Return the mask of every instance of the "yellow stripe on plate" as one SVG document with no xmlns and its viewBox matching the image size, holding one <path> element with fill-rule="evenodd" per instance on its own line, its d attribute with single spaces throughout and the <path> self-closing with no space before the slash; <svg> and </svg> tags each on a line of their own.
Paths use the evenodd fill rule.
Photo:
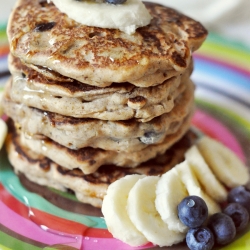
<svg viewBox="0 0 250 250">
<path fill-rule="evenodd" d="M 11 249 L 0 244 L 0 250 L 13 250 Z"/>
</svg>

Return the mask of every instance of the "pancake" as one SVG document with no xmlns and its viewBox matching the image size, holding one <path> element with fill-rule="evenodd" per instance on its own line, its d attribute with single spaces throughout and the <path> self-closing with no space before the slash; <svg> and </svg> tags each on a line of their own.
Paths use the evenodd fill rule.
<svg viewBox="0 0 250 250">
<path fill-rule="evenodd" d="M 139 88 L 127 83 L 119 84 L 104 88 L 99 88 L 85 85 L 73 82 L 52 82 L 35 73 L 11 57 L 10 58 L 10 70 L 13 76 L 11 92 L 11 97 L 14 101 L 23 103 L 30 106 L 68 116 L 80 118 L 95 118 L 105 120 L 126 120 L 135 118 L 139 121 L 146 122 L 158 116 L 171 111 L 174 106 L 175 99 L 184 91 L 187 86 L 192 69 L 191 66 L 184 74 L 177 77 L 173 77 L 161 84 L 153 87 L 145 88 Z"/>
<path fill-rule="evenodd" d="M 99 148 L 85 147 L 77 150 L 73 150 L 65 147 L 59 144 L 44 136 L 38 137 L 35 138 L 23 133 L 20 130 L 22 144 L 31 149 L 38 154 L 42 154 L 62 166 L 69 169 L 79 168 L 83 172 L 87 174 L 95 172 L 99 167 L 106 164 L 110 164 L 115 165 L 119 167 L 128 167 L 132 168 L 136 167 L 142 163 L 165 153 L 165 151 L 178 141 L 189 130 L 192 115 L 190 113 L 182 123 L 178 130 L 174 133 L 166 136 L 162 142 L 158 144 L 152 144 L 141 150 L 130 152 L 118 151 L 104 150 Z"/>
<path fill-rule="evenodd" d="M 119 83 L 128 82 L 136 86 L 147 87 L 160 84 L 165 80 L 180 74 L 186 70 L 191 61 L 191 52 L 195 51 L 200 46 L 207 36 L 207 32 L 201 24 L 186 16 L 170 8 L 152 3 L 145 3 L 146 6 L 153 18 L 149 25 L 138 29 L 133 35 L 129 35 L 118 30 L 93 27 L 81 25 L 60 12 L 52 3 L 48 4 L 42 4 L 37 0 L 18 0 L 9 20 L 7 31 L 11 52 L 14 56 L 18 57 L 25 63 L 48 68 L 60 74 L 77 80 L 87 84 L 102 87 L 108 86 L 115 82 Z"/>
<path fill-rule="evenodd" d="M 116 180 L 126 175 L 133 174 L 160 175 L 164 173 L 180 162 L 184 160 L 184 155 L 186 151 L 194 142 L 197 137 L 192 131 L 188 131 L 183 138 L 172 147 L 163 155 L 142 164 L 135 168 L 120 168 L 113 165 L 101 166 L 94 174 L 85 175 L 80 169 L 69 170 L 60 166 L 42 155 L 38 154 L 24 146 L 20 141 L 18 135 L 12 132 L 9 135 L 6 143 L 9 159 L 17 174 L 23 174 L 30 180 L 38 184 L 55 188 L 62 191 L 74 191 L 79 201 L 90 204 L 96 207 L 101 207 L 103 198 L 109 185 Z"/>
<path fill-rule="evenodd" d="M 192 81 L 187 86 L 185 92 L 178 97 L 174 104 L 174 108 L 170 112 L 144 123 L 138 122 L 134 119 L 123 121 L 106 121 L 95 119 L 84 119 L 68 117 L 26 106 L 22 103 L 16 103 L 11 100 L 9 96 L 9 89 L 5 88 L 5 93 L 3 99 L 3 106 L 7 115 L 13 119 L 17 126 L 21 128 L 26 134 L 34 137 L 43 135 L 66 147 L 73 149 L 77 149 L 85 147 L 102 148 L 100 149 L 131 152 L 141 150 L 152 144 L 161 143 L 167 135 L 174 134 L 180 127 L 186 117 L 192 113 L 194 107 L 193 88 Z"/>
</svg>

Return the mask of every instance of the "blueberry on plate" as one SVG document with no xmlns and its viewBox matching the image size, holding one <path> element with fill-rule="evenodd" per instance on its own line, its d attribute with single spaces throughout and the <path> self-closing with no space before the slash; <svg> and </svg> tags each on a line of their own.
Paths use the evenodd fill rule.
<svg viewBox="0 0 250 250">
<path fill-rule="evenodd" d="M 225 208 L 223 211 L 223 213 L 224 213 L 231 217 L 234 223 L 236 228 L 236 232 L 242 231 L 243 230 L 247 227 L 249 220 L 249 214 L 245 207 L 238 203 L 229 203 Z"/>
<path fill-rule="evenodd" d="M 214 236 L 210 229 L 206 227 L 198 227 L 200 228 L 195 228 L 189 229 L 189 230 L 186 236 L 186 242 L 189 249 L 194 250 L 211 250 L 214 244 Z"/>
<path fill-rule="evenodd" d="M 113 4 L 122 4 L 126 2 L 128 0 L 105 0 L 106 3 Z"/>
<path fill-rule="evenodd" d="M 221 245 L 224 245 L 229 243 L 232 242 L 236 234 L 236 229 L 233 221 L 230 216 L 227 215 L 223 213 L 214 213 L 210 218 L 208 223 L 208 227 L 210 228 L 213 233 L 215 238 L 215 242 Z"/>
<path fill-rule="evenodd" d="M 231 189 L 228 195 L 228 202 L 231 203 L 235 203 L 235 202 L 240 204 L 244 206 L 247 210 L 250 215 L 250 190 L 249 190 L 244 186 L 239 186 L 235 188 Z"/>
<path fill-rule="evenodd" d="M 197 196 L 189 196 L 185 198 L 184 198 L 178 206 L 177 208 L 178 210 L 178 216 L 181 222 L 185 225 L 190 228 L 195 228 L 200 226 L 204 223 L 208 216 L 208 209 L 206 204 L 203 199 Z"/>
</svg>

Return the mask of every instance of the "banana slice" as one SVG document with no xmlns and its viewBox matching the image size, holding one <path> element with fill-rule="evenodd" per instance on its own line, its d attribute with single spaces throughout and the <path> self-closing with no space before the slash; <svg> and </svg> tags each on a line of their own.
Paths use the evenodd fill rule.
<svg viewBox="0 0 250 250">
<path fill-rule="evenodd" d="M 0 117 L 0 149 L 1 149 L 4 143 L 5 139 L 7 135 L 8 130 L 7 125 Z"/>
<path fill-rule="evenodd" d="M 187 190 L 189 195 L 195 195 L 200 197 L 206 202 L 208 209 L 209 216 L 213 214 L 221 211 L 220 206 L 210 197 L 203 191 L 201 186 L 200 186 L 198 181 L 195 175 L 187 161 L 184 161 L 175 167 L 179 175 Z"/>
<path fill-rule="evenodd" d="M 181 232 L 186 232 L 188 228 L 179 220 L 177 212 L 177 206 L 184 198 L 188 196 L 188 193 L 186 188 L 182 182 L 179 175 L 175 168 L 173 168 L 162 175 L 156 186 L 156 197 L 155 204 L 156 208 L 160 215 L 163 221 L 168 224 L 169 229 L 174 231 Z"/>
<path fill-rule="evenodd" d="M 141 0 L 128 0 L 123 4 L 116 4 L 118 5 L 103 3 L 101 1 L 97 2 L 93 1 L 95 0 L 89 1 L 63 0 L 49 0 L 53 2 L 60 11 L 66 14 L 71 18 L 80 23 L 85 25 L 99 27 L 104 28 L 108 28 L 119 29 L 129 34 L 135 33 L 136 28 L 148 25 L 152 18 L 145 6 Z"/>
<path fill-rule="evenodd" d="M 198 148 L 205 160 L 219 180 L 229 188 L 233 188 L 240 185 L 244 185 L 248 182 L 249 178 L 249 174 L 247 168 L 235 154 L 235 153 L 226 147 L 221 143 L 211 138 L 207 137 L 202 137 L 197 143 Z"/>
<path fill-rule="evenodd" d="M 131 190 L 128 197 L 127 208 L 128 214 L 131 220 L 139 231 L 151 242 L 160 246 L 170 246 L 177 243 L 181 242 L 185 237 L 185 233 L 176 232 L 169 230 L 168 225 L 164 223 L 160 216 L 155 207 L 156 189 L 156 185 L 160 178 L 155 176 L 149 176 L 142 179 L 138 180 Z"/>
<path fill-rule="evenodd" d="M 227 198 L 227 191 L 225 187 L 219 182 L 209 167 L 206 163 L 196 146 L 193 146 L 186 152 L 185 157 L 188 163 L 191 167 L 196 177 L 204 189 L 205 192 L 212 198 L 216 201 L 218 202 L 222 202 L 226 200 Z"/>
<path fill-rule="evenodd" d="M 114 237 L 132 246 L 139 246 L 148 243 L 148 241 L 143 235 L 140 231 L 139 232 L 131 221 L 127 213 L 126 206 L 127 208 L 127 199 L 129 192 L 134 185 L 137 181 L 146 176 L 140 175 L 129 175 L 120 179 L 113 183 L 108 187 L 107 194 L 104 198 L 102 208 L 102 212 L 104 216 L 108 229 Z"/>
</svg>

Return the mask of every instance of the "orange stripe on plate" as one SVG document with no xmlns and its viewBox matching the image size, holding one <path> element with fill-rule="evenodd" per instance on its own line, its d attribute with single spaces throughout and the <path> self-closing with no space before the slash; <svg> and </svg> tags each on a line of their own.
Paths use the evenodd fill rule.
<svg viewBox="0 0 250 250">
<path fill-rule="evenodd" d="M 1 46 L 0 49 L 0 57 L 3 56 L 8 55 L 9 51 L 9 46 L 7 45 L 3 45 L 5 46 Z"/>
</svg>

